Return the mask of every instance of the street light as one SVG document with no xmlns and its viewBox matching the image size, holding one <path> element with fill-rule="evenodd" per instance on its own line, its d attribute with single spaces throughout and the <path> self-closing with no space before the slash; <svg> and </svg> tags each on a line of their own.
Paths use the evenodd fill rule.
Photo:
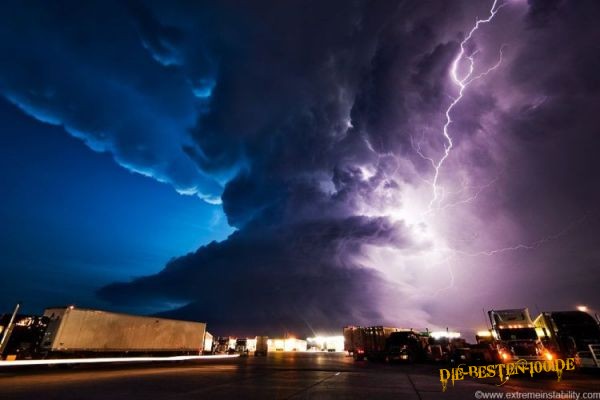
<svg viewBox="0 0 600 400">
<path fill-rule="evenodd" d="M 579 305 L 578 307 L 577 305 L 577 310 L 583 312 L 588 312 L 588 307 L 584 305 Z"/>
</svg>

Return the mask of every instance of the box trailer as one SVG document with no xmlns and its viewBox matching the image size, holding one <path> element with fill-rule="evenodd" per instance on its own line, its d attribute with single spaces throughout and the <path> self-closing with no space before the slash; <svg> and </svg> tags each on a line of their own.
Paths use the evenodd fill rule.
<svg viewBox="0 0 600 400">
<path fill-rule="evenodd" d="M 376 326 L 366 327 L 348 326 L 343 329 L 344 343 L 344 350 L 353 356 L 356 361 L 360 361 L 366 358 L 371 361 L 382 361 L 386 360 L 391 361 L 397 360 L 412 361 L 416 361 L 423 358 L 424 351 L 419 338 L 412 330 L 392 327 Z"/>
<path fill-rule="evenodd" d="M 205 334 L 204 339 L 203 350 L 203 354 L 208 355 L 213 354 L 213 335 L 206 331 Z"/>
<path fill-rule="evenodd" d="M 123 355 L 151 355 L 201 354 L 204 344 L 206 327 L 205 323 L 116 313 L 89 309 L 71 307 L 50 308 L 45 310 L 44 315 L 49 320 L 47 328 L 42 341 L 41 349 L 49 355 L 55 354 L 86 355 L 102 354 Z"/>
<path fill-rule="evenodd" d="M 364 332 L 362 327 L 358 326 L 347 326 L 343 328 L 344 346 L 344 350 L 357 361 L 364 359 Z"/>
<path fill-rule="evenodd" d="M 254 355 L 257 356 L 266 356 L 268 352 L 268 336 L 257 336 L 255 340 L 256 341 L 256 345 Z"/>
</svg>

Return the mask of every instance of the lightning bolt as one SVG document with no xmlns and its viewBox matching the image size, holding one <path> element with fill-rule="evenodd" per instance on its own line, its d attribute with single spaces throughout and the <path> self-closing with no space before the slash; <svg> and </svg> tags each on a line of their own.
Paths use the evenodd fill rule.
<svg viewBox="0 0 600 400">
<path fill-rule="evenodd" d="M 568 234 L 577 227 L 583 224 L 590 219 L 590 215 L 594 216 L 597 213 L 585 213 L 584 215 L 568 224 L 567 226 L 557 232 L 532 242 L 518 244 L 511 246 L 489 250 L 474 252 L 468 252 L 456 249 L 448 248 L 444 249 L 450 252 L 456 254 L 470 257 L 491 256 L 511 251 L 526 250 L 534 250 L 544 245 L 549 242 L 555 241 L 560 239 Z"/>
<path fill-rule="evenodd" d="M 450 208 L 458 206 L 462 204 L 470 203 L 478 199 L 481 193 L 487 189 L 495 184 L 498 180 L 498 178 L 494 178 L 494 179 L 483 185 L 477 186 L 471 186 L 463 185 L 463 189 L 455 193 L 458 194 L 467 191 L 472 188 L 476 189 L 475 193 L 468 195 L 468 197 L 449 203 L 447 203 L 442 205 L 437 209 L 442 211 Z"/>
<path fill-rule="evenodd" d="M 453 111 L 462 100 L 468 87 L 473 83 L 484 78 L 502 65 L 505 45 L 500 46 L 498 60 L 492 65 L 482 72 L 476 66 L 476 58 L 478 50 L 469 53 L 468 49 L 471 40 L 482 25 L 491 23 L 497 14 L 506 4 L 500 2 L 503 0 L 494 0 L 486 18 L 477 18 L 474 24 L 460 43 L 460 47 L 458 52 L 450 65 L 449 72 L 451 83 L 457 88 L 457 95 L 451 98 L 451 102 L 445 110 L 445 122 L 441 131 L 441 135 L 444 142 L 443 151 L 439 159 L 427 154 L 422 147 L 424 134 L 418 142 L 411 135 L 411 143 L 414 151 L 433 168 L 433 177 L 429 179 L 421 178 L 431 189 L 432 194 L 428 206 L 428 211 L 423 214 L 421 218 L 443 210 L 476 200 L 482 191 L 496 183 L 497 178 L 482 186 L 478 186 L 475 193 L 458 201 L 450 202 L 445 201 L 446 193 L 439 183 L 443 165 L 449 157 L 454 146 L 454 142 L 451 133 Z M 494 257 L 508 252 L 533 251 L 568 235 L 575 227 L 584 223 L 588 217 L 587 213 L 583 217 L 572 222 L 561 230 L 533 241 L 522 243 L 517 243 L 500 248 L 475 251 L 466 251 L 449 247 L 435 247 L 434 252 L 442 258 L 438 265 L 446 264 L 451 282 L 446 286 L 433 291 L 434 296 L 454 287 L 453 262 L 461 257 Z M 458 194 L 471 188 L 463 184 L 463 189 L 452 194 Z M 540 104 L 546 99 L 542 98 Z M 466 65 L 466 70 L 462 67 Z"/>
<path fill-rule="evenodd" d="M 452 101 L 445 112 L 446 121 L 442 130 L 443 137 L 445 141 L 444 146 L 444 152 L 441 158 L 436 162 L 429 157 L 424 156 L 420 149 L 418 152 L 420 156 L 431 163 L 434 169 L 434 175 L 431 183 L 432 187 L 432 196 L 428 208 L 431 211 L 438 200 L 440 188 L 438 184 L 441 169 L 444 163 L 449 156 L 454 145 L 453 140 L 449 132 L 449 128 L 453 121 L 451 115 L 453 110 L 456 106 L 463 98 L 466 88 L 472 83 L 482 78 L 500 66 L 502 62 L 503 48 L 500 49 L 500 56 L 498 62 L 483 72 L 474 76 L 476 51 L 468 55 L 466 47 L 479 27 L 484 24 L 490 23 L 504 4 L 499 4 L 498 0 L 494 0 L 487 17 L 483 19 L 477 19 L 472 28 L 460 43 L 460 50 L 452 62 L 450 70 L 450 76 L 454 84 L 458 89 L 458 94 Z M 462 77 L 459 71 L 459 67 L 464 61 L 468 61 L 468 70 Z"/>
</svg>

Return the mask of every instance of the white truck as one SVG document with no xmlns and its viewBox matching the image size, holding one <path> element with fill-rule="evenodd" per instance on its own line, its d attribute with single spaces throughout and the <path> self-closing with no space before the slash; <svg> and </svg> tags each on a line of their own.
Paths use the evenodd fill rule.
<svg viewBox="0 0 600 400">
<path fill-rule="evenodd" d="M 539 338 L 527 308 L 517 309 L 491 310 L 488 313 L 492 327 L 493 340 L 492 344 L 495 350 L 498 361 L 503 362 L 512 362 L 523 359 L 527 361 L 531 361 L 552 360 L 555 356 L 546 349 Z"/>
</svg>

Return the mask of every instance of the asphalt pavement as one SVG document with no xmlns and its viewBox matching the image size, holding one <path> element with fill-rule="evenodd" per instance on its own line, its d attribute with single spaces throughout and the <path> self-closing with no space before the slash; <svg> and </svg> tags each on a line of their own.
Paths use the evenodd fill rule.
<svg viewBox="0 0 600 400">
<path fill-rule="evenodd" d="M 600 400 L 600 374 L 565 371 L 562 381 L 558 383 L 555 376 L 515 377 L 499 388 L 496 381 L 469 379 L 452 384 L 442 393 L 439 371 L 445 365 L 421 364 L 392 364 L 357 362 L 341 353 L 274 353 L 266 357 L 241 357 L 236 359 L 187 361 L 161 364 L 109 365 L 61 367 L 26 369 L 0 368 L 0 399 L 89 400 L 101 399 L 114 400 L 157 399 L 312 399 L 403 399 L 410 400 L 445 399 L 449 400 L 489 398 L 495 393 L 556 393 L 564 396 L 551 398 L 575 398 L 572 393 L 597 392 Z"/>
</svg>

